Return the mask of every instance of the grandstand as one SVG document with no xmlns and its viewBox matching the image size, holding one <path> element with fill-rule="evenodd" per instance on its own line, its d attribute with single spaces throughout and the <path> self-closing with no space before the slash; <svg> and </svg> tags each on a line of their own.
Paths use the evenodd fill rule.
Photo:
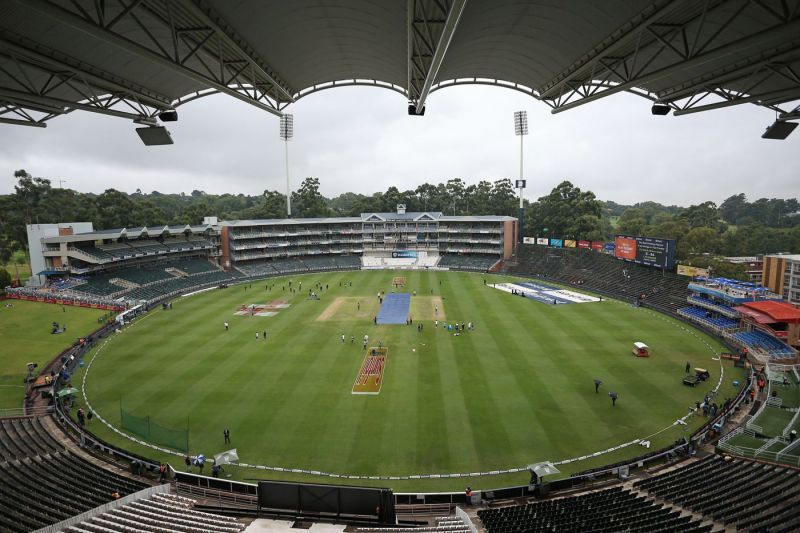
<svg viewBox="0 0 800 533">
<path fill-rule="evenodd" d="M 0 529 L 13 532 L 31 531 L 70 517 L 111 501 L 113 491 L 123 496 L 144 489 L 147 485 L 139 481 L 116 474 L 85 460 L 69 451 L 49 434 L 39 419 L 32 417 L 0 419 Z"/>
<path fill-rule="evenodd" d="M 621 261 L 611 256 L 588 249 L 554 248 L 530 245 L 522 245 L 519 249 L 516 265 L 506 265 L 504 271 L 518 275 L 541 277 L 572 285 L 578 285 L 597 292 L 614 296 L 630 302 L 639 302 L 644 305 L 672 313 L 684 306 L 688 295 L 685 279 L 672 273 L 654 268 Z"/>
</svg>

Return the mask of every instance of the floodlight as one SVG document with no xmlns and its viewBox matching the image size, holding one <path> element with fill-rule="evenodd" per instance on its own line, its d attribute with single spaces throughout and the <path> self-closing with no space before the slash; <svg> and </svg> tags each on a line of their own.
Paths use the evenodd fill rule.
<svg viewBox="0 0 800 533">
<path fill-rule="evenodd" d="M 174 122 L 178 120 L 178 116 L 177 111 L 173 110 L 167 110 L 162 112 L 158 115 L 159 119 L 164 122 Z"/>
<path fill-rule="evenodd" d="M 280 138 L 285 141 L 292 139 L 293 135 L 293 114 L 283 114 L 280 118 Z"/>
<path fill-rule="evenodd" d="M 664 104 L 654 103 L 651 108 L 652 115 L 656 115 L 663 116 L 668 115 L 671 110 L 670 106 Z"/>
<path fill-rule="evenodd" d="M 415 116 L 424 116 L 425 112 L 425 106 L 423 106 L 421 110 L 417 113 L 417 108 L 415 104 L 411 103 L 408 106 L 408 115 Z"/>
<path fill-rule="evenodd" d="M 768 127 L 761 137 L 765 139 L 784 140 L 791 134 L 798 125 L 797 123 L 778 120 L 776 120 L 773 124 Z"/>
<path fill-rule="evenodd" d="M 519 136 L 528 134 L 528 130 L 527 111 L 518 111 L 514 113 L 515 135 Z"/>
<path fill-rule="evenodd" d="M 174 143 L 168 130 L 162 126 L 150 126 L 148 127 L 136 128 L 136 132 L 140 137 L 142 141 L 146 146 L 167 145 L 174 144 Z"/>
</svg>

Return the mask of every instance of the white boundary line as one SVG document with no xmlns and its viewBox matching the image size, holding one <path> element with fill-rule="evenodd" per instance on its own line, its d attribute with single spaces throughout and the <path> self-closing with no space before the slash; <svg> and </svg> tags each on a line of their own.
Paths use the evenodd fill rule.
<svg viewBox="0 0 800 533">
<path fill-rule="evenodd" d="M 433 474 L 420 474 L 401 476 L 386 476 L 342 474 L 296 468 L 290 468 L 262 465 L 256 465 L 240 462 L 230 464 L 243 467 L 270 471 L 306 474 L 342 479 L 391 480 L 407 480 L 476 477 L 526 472 L 527 466 L 481 472 Z M 184 454 L 146 442 L 127 434 L 112 425 L 93 409 L 86 394 L 86 381 L 92 365 L 95 359 L 102 351 L 111 339 L 107 338 L 102 345 L 98 347 L 85 369 L 81 386 L 81 391 L 87 406 L 103 424 L 119 435 L 139 444 L 161 452 L 183 457 Z M 645 437 L 640 437 L 613 447 L 586 455 L 552 462 L 553 465 L 563 465 L 607 454 L 638 443 L 649 440 L 677 425 L 683 423 L 696 413 L 691 412 L 686 414 L 668 426 Z M 688 328 L 677 320 L 664 314 L 640 307 L 640 310 L 651 314 L 673 326 L 689 333 L 702 342 L 715 356 L 720 355 L 709 342 L 699 335 L 696 328 Z M 720 370 L 720 377 L 713 391 L 716 395 L 721 385 L 725 374 L 721 356 L 719 360 Z M 138 319 L 128 326 L 116 331 L 123 332 L 152 315 L 147 315 Z M 629 306 L 630 304 L 612 298 L 604 301 L 612 304 Z"/>
</svg>

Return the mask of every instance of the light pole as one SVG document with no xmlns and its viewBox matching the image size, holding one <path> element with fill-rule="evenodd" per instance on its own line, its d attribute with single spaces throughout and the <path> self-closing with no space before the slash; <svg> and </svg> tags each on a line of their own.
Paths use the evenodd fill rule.
<svg viewBox="0 0 800 533">
<path fill-rule="evenodd" d="M 290 183 L 288 145 L 289 140 L 291 140 L 293 136 L 293 114 L 283 114 L 280 118 L 280 138 L 284 141 L 285 147 L 285 158 L 286 182 L 287 218 L 291 218 L 291 196 Z"/>
<path fill-rule="evenodd" d="M 523 218 L 524 214 L 523 201 L 523 190 L 526 186 L 526 180 L 523 179 L 523 142 L 524 138 L 528 133 L 527 111 L 518 111 L 514 113 L 515 135 L 520 138 L 520 156 L 519 163 L 520 165 L 519 178 L 516 183 L 516 186 L 519 190 L 519 209 L 518 232 L 518 242 L 523 243 Z"/>
</svg>

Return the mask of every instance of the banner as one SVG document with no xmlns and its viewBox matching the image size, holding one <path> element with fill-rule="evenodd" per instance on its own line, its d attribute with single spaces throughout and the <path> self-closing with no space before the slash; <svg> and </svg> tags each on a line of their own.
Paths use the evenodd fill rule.
<svg viewBox="0 0 800 533">
<path fill-rule="evenodd" d="M 602 251 L 604 248 L 604 242 L 600 241 L 592 241 L 591 244 L 591 248 L 596 251 Z"/>
<path fill-rule="evenodd" d="M 555 239 L 551 238 L 550 241 L 550 246 L 555 247 L 561 247 L 563 246 L 563 242 L 562 239 Z"/>
<path fill-rule="evenodd" d="M 636 254 L 637 246 L 636 239 L 627 237 L 618 236 L 615 240 L 615 256 L 618 258 L 633 261 L 636 259 Z"/>
<path fill-rule="evenodd" d="M 677 265 L 677 274 L 680 275 L 692 277 L 709 277 L 710 273 L 708 269 L 686 265 Z"/>
<path fill-rule="evenodd" d="M 588 249 L 592 246 L 591 245 L 590 241 L 583 240 L 579 240 L 578 243 L 578 248 L 587 249 Z"/>
<path fill-rule="evenodd" d="M 523 243 L 526 244 L 536 244 L 536 239 L 532 237 L 523 237 Z"/>
<path fill-rule="evenodd" d="M 569 240 L 564 240 L 564 247 L 569 248 L 575 248 L 577 247 L 577 243 L 575 240 L 571 240 L 567 239 Z"/>
<path fill-rule="evenodd" d="M 541 245 L 548 246 L 549 244 L 549 239 L 547 238 L 537 238 L 536 240 L 536 244 Z"/>
</svg>

